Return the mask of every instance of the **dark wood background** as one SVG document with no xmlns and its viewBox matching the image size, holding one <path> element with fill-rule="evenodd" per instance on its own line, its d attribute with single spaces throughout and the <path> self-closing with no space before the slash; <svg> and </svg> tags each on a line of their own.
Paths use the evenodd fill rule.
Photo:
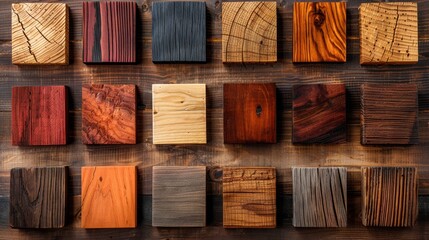
<svg viewBox="0 0 429 240">
<path fill-rule="evenodd" d="M 45 238 L 92 238 L 137 239 L 164 238 L 252 239 L 377 238 L 429 239 L 429 0 L 418 1 L 419 15 L 419 64 L 406 66 L 372 66 L 364 67 L 359 64 L 358 0 L 347 1 L 347 62 L 342 64 L 292 64 L 292 0 L 278 0 L 278 62 L 274 64 L 258 65 L 223 65 L 221 59 L 221 0 L 207 0 L 207 60 L 207 64 L 153 64 L 151 60 L 151 1 L 138 0 L 137 65 L 83 65 L 82 60 L 82 2 L 73 0 L 62 1 L 70 6 L 70 66 L 15 66 L 11 64 L 11 14 L 10 5 L 16 0 L 0 0 L 0 239 Z M 11 229 L 8 222 L 9 202 L 9 179 L 10 169 L 16 167 L 49 166 L 66 166 L 70 166 L 69 189 L 69 213 L 66 228 L 53 230 L 23 230 Z M 365 82 L 389 83 L 400 82 L 413 82 L 419 85 L 419 124 L 420 144 L 413 146 L 360 146 L 359 114 L 360 110 L 360 85 Z M 137 165 L 139 174 L 138 189 L 139 196 L 138 227 L 134 229 L 86 230 L 80 228 L 80 167 L 88 165 Z M 360 200 L 360 166 L 418 166 L 420 177 L 419 218 L 416 227 L 407 229 L 366 228 L 361 225 Z M 65 146 L 37 147 L 15 147 L 11 145 L 11 88 L 18 85 L 68 85 L 70 92 L 70 130 L 69 144 Z M 207 224 L 206 228 L 151 228 L 151 173 L 153 165 L 209 165 Z M 135 83 L 138 87 L 138 144 L 119 146 L 88 146 L 81 144 L 81 88 L 83 83 Z M 222 224 L 221 166 L 270 166 L 278 168 L 278 227 L 274 229 L 223 229 Z M 301 229 L 292 227 L 291 170 L 292 166 L 348 166 L 348 227 L 337 229 Z M 291 86 L 298 83 L 321 83 L 342 82 L 346 84 L 348 97 L 348 143 L 339 145 L 291 145 Z M 263 145 L 223 145 L 222 84 L 232 82 L 273 82 L 277 83 L 279 108 L 278 143 Z M 152 146 L 151 86 L 155 83 L 207 83 L 207 113 L 208 145 Z"/>
</svg>

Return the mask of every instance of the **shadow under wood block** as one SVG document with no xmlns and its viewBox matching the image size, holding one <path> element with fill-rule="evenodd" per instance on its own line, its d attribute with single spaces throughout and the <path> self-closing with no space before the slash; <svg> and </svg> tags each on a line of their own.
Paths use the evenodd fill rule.
<svg viewBox="0 0 429 240">
<path fill-rule="evenodd" d="M 346 62 L 346 2 L 295 2 L 293 16 L 293 62 Z"/>
<path fill-rule="evenodd" d="M 359 8 L 360 14 L 360 64 L 412 64 L 418 62 L 418 22 L 417 3 L 409 2 L 381 2 L 379 3 L 362 3 Z"/>
<path fill-rule="evenodd" d="M 293 190 L 293 227 L 347 227 L 347 168 L 335 167 L 330 168 L 323 167 L 319 168 L 292 168 Z"/>
<path fill-rule="evenodd" d="M 154 2 L 152 6 L 152 62 L 206 62 L 206 6 L 205 2 Z"/>
<path fill-rule="evenodd" d="M 406 84 L 366 84 L 362 85 L 361 108 L 361 140 L 362 144 L 418 144 L 418 92 L 417 85 L 404 83 Z"/>
<path fill-rule="evenodd" d="M 136 144 L 136 85 L 120 85 L 94 84 L 92 85 L 84 85 L 82 88 L 82 142 L 85 144 Z"/>
<path fill-rule="evenodd" d="M 276 2 L 222 2 L 222 59 L 223 63 L 256 63 L 277 62 L 277 21 Z"/>
<path fill-rule="evenodd" d="M 346 90 L 344 84 L 312 84 L 308 85 L 293 85 L 293 130 L 292 139 L 293 143 L 343 143 L 347 141 L 346 132 Z"/>
<path fill-rule="evenodd" d="M 62 228 L 65 224 L 66 207 L 67 173 L 67 167 L 50 167 L 48 168 L 15 168 L 11 170 L 10 177 L 10 226 L 13 228 Z"/>
<path fill-rule="evenodd" d="M 137 226 L 137 172 L 135 166 L 98 166 L 96 167 L 82 167 L 82 206 L 81 215 L 82 217 L 81 228 L 133 228 Z"/>
<path fill-rule="evenodd" d="M 407 227 L 414 226 L 417 219 L 418 211 L 418 195 L 417 172 L 417 168 L 413 167 L 364 167 L 362 170 L 362 222 L 364 226 L 397 227 Z"/>
<path fill-rule="evenodd" d="M 204 227 L 206 224 L 206 166 L 200 166 L 182 167 L 180 166 L 153 166 L 152 209 L 152 226 L 159 227 Z"/>
<path fill-rule="evenodd" d="M 68 112 L 67 107 L 67 93 L 66 86 L 50 86 L 34 87 L 27 86 L 23 87 L 12 87 L 12 145 L 26 146 L 35 145 L 65 145 L 67 142 L 67 116 Z"/>
<path fill-rule="evenodd" d="M 12 5 L 12 64 L 34 64 L 65 65 L 69 63 L 69 29 L 68 8 L 66 4 L 56 3 L 17 3 Z"/>
<path fill-rule="evenodd" d="M 135 2 L 83 2 L 83 63 L 131 63 L 136 62 L 136 12 L 137 7 Z"/>
<path fill-rule="evenodd" d="M 273 83 L 265 84 L 224 84 L 224 143 L 276 143 L 276 85 Z"/>
<path fill-rule="evenodd" d="M 206 84 L 152 84 L 153 110 L 153 144 L 207 144 L 206 115 Z"/>
<path fill-rule="evenodd" d="M 236 168 L 223 168 L 223 224 L 224 228 L 276 228 L 276 172 L 275 168 L 259 167 L 238 167 Z"/>
</svg>

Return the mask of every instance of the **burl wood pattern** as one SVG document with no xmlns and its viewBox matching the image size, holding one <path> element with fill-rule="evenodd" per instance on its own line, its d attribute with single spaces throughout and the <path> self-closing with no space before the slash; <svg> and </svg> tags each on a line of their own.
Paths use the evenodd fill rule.
<svg viewBox="0 0 429 240">
<path fill-rule="evenodd" d="M 276 2 L 222 2 L 222 61 L 225 63 L 254 63 L 277 62 L 277 21 Z"/>
<path fill-rule="evenodd" d="M 416 84 L 362 84 L 361 107 L 361 140 L 362 144 L 418 144 L 418 90 Z"/>
<path fill-rule="evenodd" d="M 26 146 L 29 145 L 63 145 L 67 143 L 67 116 L 68 112 L 67 95 L 67 90 L 65 86 L 55 86 L 33 87 L 12 87 L 12 145 Z"/>
<path fill-rule="evenodd" d="M 132 228 L 136 227 L 137 221 L 137 172 L 135 166 L 96 166 L 92 167 L 82 167 L 81 184 L 82 182 L 81 219 L 81 228 Z"/>
<path fill-rule="evenodd" d="M 311 84 L 307 85 L 293 85 L 293 128 L 292 139 L 293 143 L 343 143 L 347 141 L 346 120 L 346 90 L 344 84 Z"/>
<path fill-rule="evenodd" d="M 239 167 L 237 168 L 223 168 L 223 226 L 227 228 L 276 228 L 276 172 L 275 168 L 263 167 Z"/>
<path fill-rule="evenodd" d="M 295 2 L 293 13 L 293 62 L 346 62 L 346 2 Z"/>
<path fill-rule="evenodd" d="M 206 2 L 154 2 L 152 5 L 152 62 L 206 62 Z"/>
<path fill-rule="evenodd" d="M 273 83 L 267 83 L 265 84 L 224 84 L 224 143 L 276 143 L 276 85 Z"/>
<path fill-rule="evenodd" d="M 323 167 L 319 168 L 292 168 L 293 192 L 293 227 L 347 227 L 347 169 L 340 167 L 332 167 L 330 168 Z"/>
<path fill-rule="evenodd" d="M 206 117 L 206 84 L 152 84 L 153 122 L 153 144 L 204 144 L 207 142 Z"/>
<path fill-rule="evenodd" d="M 153 166 L 152 197 L 152 226 L 161 227 L 204 227 L 206 223 L 206 166 Z"/>
<path fill-rule="evenodd" d="M 121 85 L 99 84 L 87 85 L 82 86 L 82 142 L 86 144 L 136 144 L 136 85 Z"/>
<path fill-rule="evenodd" d="M 418 62 L 418 22 L 417 3 L 413 2 L 381 2 L 379 3 L 362 3 L 359 8 L 360 14 L 360 64 L 412 64 Z"/>
<path fill-rule="evenodd" d="M 17 3 L 12 5 L 11 16 L 12 14 L 12 64 L 55 64 L 64 65 L 69 63 L 69 29 L 68 8 L 66 4 L 58 3 Z"/>
<path fill-rule="evenodd" d="M 9 213 L 10 223 L 11 228 L 59 228 L 64 227 L 66 214 L 67 167 L 50 167 L 48 168 L 15 168 L 10 171 L 10 211 Z"/>
<path fill-rule="evenodd" d="M 136 11 L 137 7 L 135 2 L 83 2 L 83 59 L 84 63 L 128 63 L 136 61 Z"/>
<path fill-rule="evenodd" d="M 407 227 L 414 226 L 417 219 L 418 211 L 418 195 L 417 172 L 417 168 L 413 167 L 364 167 L 362 170 L 362 222 L 364 226 L 400 227 Z"/>
</svg>

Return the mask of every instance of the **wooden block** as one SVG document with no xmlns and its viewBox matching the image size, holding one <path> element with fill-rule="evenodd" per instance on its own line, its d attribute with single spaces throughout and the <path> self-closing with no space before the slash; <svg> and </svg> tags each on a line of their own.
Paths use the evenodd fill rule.
<svg viewBox="0 0 429 240">
<path fill-rule="evenodd" d="M 295 2 L 293 14 L 293 62 L 346 62 L 346 2 Z"/>
<path fill-rule="evenodd" d="M 360 64 L 412 64 L 418 62 L 418 25 L 417 2 L 380 2 L 378 3 L 362 3 L 359 8 L 360 14 Z"/>
<path fill-rule="evenodd" d="M 10 226 L 13 228 L 61 228 L 65 226 L 66 204 L 67 176 L 67 167 L 50 167 L 48 168 L 15 168 L 11 170 L 10 177 Z"/>
<path fill-rule="evenodd" d="M 82 88 L 82 142 L 85 144 L 136 144 L 136 85 L 122 85 L 94 84 L 92 85 L 84 85 Z"/>
<path fill-rule="evenodd" d="M 206 224 L 206 166 L 200 166 L 182 167 L 180 166 L 153 166 L 152 209 L 152 226 L 161 227 L 204 227 Z"/>
<path fill-rule="evenodd" d="M 413 227 L 417 219 L 418 211 L 418 195 L 417 172 L 417 168 L 413 167 L 364 167 L 362 170 L 362 222 L 364 226 L 397 227 Z"/>
<path fill-rule="evenodd" d="M 224 84 L 224 143 L 276 143 L 276 85 L 273 83 L 267 83 L 265 84 Z"/>
<path fill-rule="evenodd" d="M 83 2 L 83 63 L 129 63 L 136 62 L 136 11 L 137 7 L 135 2 Z"/>
<path fill-rule="evenodd" d="M 347 169 L 340 167 L 323 167 L 319 168 L 292 168 L 293 190 L 293 227 L 347 227 Z"/>
<path fill-rule="evenodd" d="M 275 168 L 254 167 L 239 167 L 237 168 L 223 168 L 223 224 L 224 228 L 276 228 L 276 172 Z"/>
<path fill-rule="evenodd" d="M 26 146 L 33 145 L 65 145 L 67 142 L 67 91 L 65 86 L 44 86 L 40 87 L 12 87 L 12 145 Z"/>
<path fill-rule="evenodd" d="M 206 62 L 206 6 L 205 2 L 154 2 L 152 6 L 152 62 Z"/>
<path fill-rule="evenodd" d="M 297 85 L 293 86 L 293 130 L 292 139 L 293 143 L 343 143 L 347 141 L 346 132 L 346 90 L 344 84 L 311 84 L 309 85 Z"/>
<path fill-rule="evenodd" d="M 413 84 L 365 84 L 362 85 L 361 108 L 361 140 L 362 144 L 418 144 L 418 94 L 417 85 Z"/>
<path fill-rule="evenodd" d="M 82 167 L 82 177 L 81 181 L 82 185 L 82 206 L 81 215 L 82 217 L 81 228 L 134 228 L 137 224 L 137 172 L 135 166 L 98 166 L 96 167 Z"/>
<path fill-rule="evenodd" d="M 54 64 L 65 65 L 69 63 L 69 31 L 68 8 L 66 4 L 58 3 L 17 3 L 12 5 L 12 64 Z"/>
<path fill-rule="evenodd" d="M 153 110 L 153 144 L 204 144 L 207 142 L 206 137 L 206 84 L 152 84 Z"/>
<path fill-rule="evenodd" d="M 222 59 L 223 63 L 256 63 L 277 62 L 277 21 L 276 2 L 222 2 Z"/>
</svg>

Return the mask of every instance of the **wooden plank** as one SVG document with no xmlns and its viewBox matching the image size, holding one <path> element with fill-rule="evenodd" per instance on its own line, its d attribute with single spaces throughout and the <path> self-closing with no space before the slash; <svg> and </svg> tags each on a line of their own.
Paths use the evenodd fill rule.
<svg viewBox="0 0 429 240">
<path fill-rule="evenodd" d="M 59 64 L 63 65 L 69 63 L 69 29 L 68 8 L 66 4 L 56 3 L 14 3 L 12 6 L 12 60 L 13 64 Z"/>
<path fill-rule="evenodd" d="M 86 144 L 136 144 L 136 86 L 132 84 L 124 85 L 100 84 L 87 84 L 82 86 L 82 142 Z"/>
<path fill-rule="evenodd" d="M 276 143 L 276 123 L 277 117 L 276 113 L 277 109 L 276 102 L 276 87 L 274 83 L 268 83 L 258 84 L 254 83 L 252 84 L 224 84 L 224 143 Z"/>
<path fill-rule="evenodd" d="M 417 63 L 419 58 L 418 45 L 418 24 L 417 3 L 413 2 L 394 2 L 390 3 L 362 3 L 359 8 L 360 32 L 360 64 L 410 64 Z"/>
<path fill-rule="evenodd" d="M 295 2 L 293 8 L 293 62 L 346 62 L 346 2 Z"/>
<path fill-rule="evenodd" d="M 206 224 L 206 166 L 153 166 L 152 209 L 152 226 L 161 227 L 204 227 Z"/>
<path fill-rule="evenodd" d="M 222 2 L 222 63 L 256 63 L 277 62 L 277 19 L 276 2 Z"/>
<path fill-rule="evenodd" d="M 293 128 L 292 139 L 293 143 L 343 143 L 347 141 L 346 114 L 346 89 L 344 84 L 312 84 L 308 85 L 293 85 L 293 113 L 292 120 Z"/>
</svg>

